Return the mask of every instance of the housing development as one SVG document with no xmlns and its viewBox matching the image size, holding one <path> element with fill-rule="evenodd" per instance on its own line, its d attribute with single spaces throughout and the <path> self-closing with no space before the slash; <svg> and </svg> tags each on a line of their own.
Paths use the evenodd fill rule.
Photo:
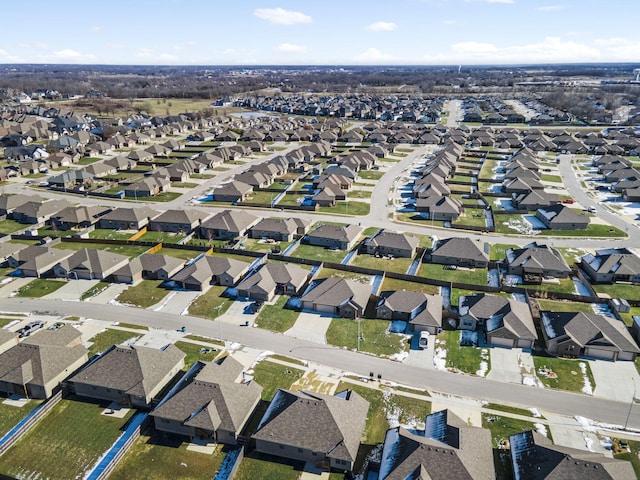
<svg viewBox="0 0 640 480">
<path fill-rule="evenodd" d="M 206 99 L 166 97 L 119 99 L 96 87 L 62 93 L 42 75 L 41 86 L 27 91 L 0 77 L 0 445 L 0 474 L 9 478 L 376 479 L 632 479 L 640 477 L 640 256 L 640 98 L 632 70 L 622 66 L 613 73 L 549 73 L 544 82 L 521 70 L 512 90 L 496 87 L 514 71 L 479 69 L 477 85 L 460 87 L 456 72 L 444 74 L 440 89 L 420 93 L 403 83 L 369 88 L 359 76 L 357 88 L 318 92 L 301 88 L 249 88 Z M 318 72 L 256 70 L 221 72 L 228 78 L 266 75 L 307 86 Z M 586 92 L 579 103 L 566 107 L 550 92 L 559 85 Z M 122 74 L 97 70 L 99 81 Z M 368 75 L 358 70 L 338 75 Z"/>
</svg>

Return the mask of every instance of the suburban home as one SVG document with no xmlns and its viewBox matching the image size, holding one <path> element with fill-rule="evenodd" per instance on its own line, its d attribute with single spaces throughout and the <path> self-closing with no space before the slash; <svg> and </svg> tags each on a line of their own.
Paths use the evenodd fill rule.
<svg viewBox="0 0 640 480">
<path fill-rule="evenodd" d="M 179 287 L 190 290 L 205 291 L 212 285 L 220 285 L 231 287 L 237 283 L 247 271 L 251 264 L 231 258 L 205 255 L 189 265 L 171 277 L 172 281 L 176 282 Z"/>
<path fill-rule="evenodd" d="M 423 293 L 403 290 L 382 292 L 376 308 L 376 318 L 388 320 L 401 320 L 410 322 L 414 331 L 429 331 L 429 333 L 437 333 L 438 329 L 442 327 L 442 297 Z"/>
<path fill-rule="evenodd" d="M 567 264 L 563 257 L 555 248 L 545 245 L 539 245 L 535 242 L 520 248 L 510 248 L 506 250 L 504 262 L 506 267 L 507 274 L 521 276 L 524 284 L 540 284 L 545 277 L 562 278 L 567 278 L 571 272 L 570 268 Z"/>
<path fill-rule="evenodd" d="M 146 408 L 153 401 L 183 367 L 185 354 L 173 344 L 169 344 L 166 348 L 162 349 L 134 346 L 114 345 L 101 354 L 99 358 L 89 364 L 68 381 L 78 396 L 114 402 L 131 407 Z"/>
<path fill-rule="evenodd" d="M 311 463 L 322 469 L 333 469 L 343 471 L 351 471 L 355 463 L 370 404 L 353 390 L 347 390 L 331 395 L 322 394 L 305 391 L 292 391 L 279 389 L 252 437 L 255 441 L 258 452 Z"/>
<path fill-rule="evenodd" d="M 623 322 L 612 317 L 596 314 L 577 312 L 558 312 L 542 311 L 541 315 L 544 335 L 549 353 L 556 355 L 583 356 L 606 360 L 626 360 L 633 361 L 640 352 L 638 346 Z"/>
<path fill-rule="evenodd" d="M 486 331 L 487 343 L 512 348 L 532 348 L 535 341 L 538 338 L 531 312 L 527 303 L 511 298 L 486 294 L 476 294 L 459 297 L 459 323 L 458 328 L 464 330 L 475 330 L 481 327 Z"/>
<path fill-rule="evenodd" d="M 362 233 L 363 228 L 352 224 L 348 225 L 336 225 L 322 224 L 304 237 L 303 241 L 311 245 L 320 246 L 331 249 L 348 250 L 352 249 Z"/>
<path fill-rule="evenodd" d="M 34 245 L 17 252 L 16 256 L 19 258 L 19 269 L 23 277 L 34 277 L 39 278 L 48 274 L 53 271 L 54 266 L 76 252 L 72 250 L 66 250 L 55 248 L 50 248 L 46 246 Z M 10 259 L 10 266 L 14 267 L 15 258 L 13 255 Z"/>
<path fill-rule="evenodd" d="M 43 330 L 26 338 L 18 344 L 0 354 L 0 392 L 6 393 L 8 397 L 13 394 L 23 395 L 28 398 L 48 399 L 58 390 L 61 383 L 65 380 L 86 362 L 88 358 L 87 349 L 82 345 L 81 332 L 71 325 L 65 325 L 57 330 Z"/>
<path fill-rule="evenodd" d="M 262 239 L 266 238 L 281 242 L 290 242 L 306 233 L 312 221 L 296 218 L 264 218 L 249 229 L 249 238 Z"/>
<path fill-rule="evenodd" d="M 436 221 L 452 222 L 458 219 L 463 210 L 462 203 L 458 200 L 449 196 L 431 195 L 431 196 L 419 198 L 416 201 L 416 211 L 421 212 L 427 212 L 429 215 L 429 219 Z"/>
<path fill-rule="evenodd" d="M 163 400 L 150 414 L 157 430 L 186 436 L 190 439 L 200 438 L 219 443 L 236 445 L 240 433 L 261 399 L 262 387 L 252 380 L 243 381 L 243 365 L 229 355 L 220 360 L 209 363 L 198 361 L 181 381 L 180 388 L 171 396 Z"/>
<path fill-rule="evenodd" d="M 5 266 L 9 265 L 9 258 L 13 256 L 17 256 L 18 252 L 24 249 L 28 248 L 28 246 L 24 244 L 16 243 L 4 242 L 0 242 L 0 265 Z M 13 268 L 17 267 L 16 263 Z"/>
<path fill-rule="evenodd" d="M 44 202 L 28 202 L 16 207 L 10 215 L 11 219 L 24 224 L 43 224 L 57 213 L 70 205 L 66 200 L 52 200 Z"/>
<path fill-rule="evenodd" d="M 167 280 L 184 268 L 185 260 L 167 255 L 145 253 L 137 257 L 132 259 L 125 265 L 113 272 L 113 278 L 115 282 L 122 283 L 135 283 L 143 279 L 154 280 Z"/>
<path fill-rule="evenodd" d="M 215 188 L 213 195 L 213 200 L 219 202 L 230 202 L 234 203 L 246 200 L 247 196 L 253 192 L 253 186 L 239 181 L 233 181 Z"/>
<path fill-rule="evenodd" d="M 244 236 L 250 228 L 261 219 L 243 210 L 225 210 L 204 221 L 203 221 L 200 227 L 200 233 L 203 238 L 210 240 L 232 240 Z"/>
<path fill-rule="evenodd" d="M 532 430 L 529 430 L 509 436 L 510 453 L 513 478 L 533 480 L 593 478 L 617 480 L 633 480 L 637 477 L 631 462 L 612 458 L 590 451 L 555 445 L 546 436 Z"/>
<path fill-rule="evenodd" d="M 52 229 L 67 230 L 78 230 L 87 228 L 98 223 L 100 217 L 111 211 L 110 207 L 94 205 L 84 206 L 70 206 L 63 209 L 50 218 Z"/>
<path fill-rule="evenodd" d="M 608 249 L 597 250 L 594 255 L 590 254 L 584 255 L 580 261 L 580 265 L 585 272 L 594 283 L 612 283 L 621 282 L 640 283 L 640 258 L 627 248 L 612 248 Z"/>
<path fill-rule="evenodd" d="M 448 410 L 442 410 L 426 416 L 424 431 L 409 431 L 401 426 L 387 430 L 382 450 L 378 480 L 435 479 L 477 480 L 491 480 L 495 478 L 494 457 L 492 451 L 492 443 L 491 432 L 487 429 L 472 426 Z"/>
<path fill-rule="evenodd" d="M 447 265 L 453 265 L 472 268 L 487 268 L 489 259 L 487 254 L 484 250 L 484 245 L 475 242 L 468 238 L 460 237 L 453 237 L 436 241 L 430 253 L 429 258 L 431 263 Z"/>
<path fill-rule="evenodd" d="M 163 192 L 169 191 L 171 184 L 169 178 L 158 175 L 149 176 L 144 178 L 138 182 L 128 185 L 124 190 L 126 196 L 136 199 L 139 197 L 155 196 Z"/>
<path fill-rule="evenodd" d="M 326 313 L 345 318 L 354 318 L 361 317 L 365 310 L 371 294 L 371 285 L 364 284 L 351 280 L 334 277 L 323 279 L 313 282 L 313 288 L 301 297 L 302 308 L 313 310 L 320 313 Z"/>
<path fill-rule="evenodd" d="M 245 297 L 258 300 L 269 301 L 276 295 L 282 294 L 289 295 L 296 295 L 306 283 L 310 276 L 309 271 L 302 268 L 294 264 L 276 263 L 268 263 L 261 266 L 259 270 L 243 279 L 236 287 L 237 293 L 239 297 Z"/>
<path fill-rule="evenodd" d="M 58 175 L 51 176 L 46 180 L 50 187 L 73 190 L 91 186 L 94 181 L 94 176 L 90 173 L 84 170 L 75 170 L 66 170 Z"/>
<path fill-rule="evenodd" d="M 0 194 L 0 216 L 7 215 L 11 214 L 16 208 L 27 203 L 40 203 L 44 200 L 40 197 L 35 195 L 13 194 Z"/>
<path fill-rule="evenodd" d="M 545 192 L 544 190 L 532 190 L 519 194 L 512 199 L 511 202 L 514 208 L 522 210 L 532 211 L 537 209 L 551 206 L 559 203 L 559 197 L 557 194 Z"/>
<path fill-rule="evenodd" d="M 203 220 L 208 218 L 209 214 L 202 213 L 202 212 L 190 209 L 168 210 L 155 217 L 150 221 L 148 229 L 151 231 L 155 231 L 179 233 L 188 233 L 200 226 Z"/>
<path fill-rule="evenodd" d="M 383 256 L 390 256 L 402 258 L 411 258 L 415 255 L 419 242 L 418 238 L 400 233 L 392 232 L 384 230 L 380 230 L 375 235 L 364 240 L 363 246 L 367 254 Z"/>
<path fill-rule="evenodd" d="M 556 204 L 551 206 L 537 209 L 535 215 L 547 228 L 557 230 L 570 230 L 587 229 L 589 225 L 590 221 L 589 217 L 585 214 L 579 213 L 572 209 L 562 204 Z"/>
<path fill-rule="evenodd" d="M 146 206 L 134 207 L 136 208 L 124 207 L 120 207 L 113 210 L 102 217 L 99 222 L 99 228 L 105 229 L 126 230 L 138 230 L 148 225 L 151 219 L 155 217 L 160 213 Z"/>
<path fill-rule="evenodd" d="M 0 329 L 0 354 L 5 352 L 19 343 L 19 338 L 18 333 L 3 329 Z"/>
<path fill-rule="evenodd" d="M 109 252 L 104 250 L 92 249 L 84 248 L 63 259 L 53 267 L 55 276 L 61 278 L 69 278 L 93 280 L 94 279 L 104 281 L 119 269 L 125 266 L 130 262 L 127 256 Z"/>
</svg>

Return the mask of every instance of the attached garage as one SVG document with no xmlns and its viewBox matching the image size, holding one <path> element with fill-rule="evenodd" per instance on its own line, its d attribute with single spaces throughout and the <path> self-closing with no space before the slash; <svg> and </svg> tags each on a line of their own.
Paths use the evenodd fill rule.
<svg viewBox="0 0 640 480">
<path fill-rule="evenodd" d="M 615 360 L 616 352 L 610 350 L 606 350 L 590 347 L 586 347 L 584 350 L 584 357 L 590 357 L 595 358 L 603 360 Z"/>
<path fill-rule="evenodd" d="M 494 336 L 489 336 L 488 338 L 488 342 L 492 345 L 505 347 L 512 348 L 515 346 L 515 341 L 512 339 Z"/>
</svg>

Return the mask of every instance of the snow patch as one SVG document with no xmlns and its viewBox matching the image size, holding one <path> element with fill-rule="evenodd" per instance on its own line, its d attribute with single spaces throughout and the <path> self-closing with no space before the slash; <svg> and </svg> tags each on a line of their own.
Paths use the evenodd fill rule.
<svg viewBox="0 0 640 480">
<path fill-rule="evenodd" d="M 534 426 L 536 430 L 539 434 L 543 435 L 546 437 L 548 437 L 548 431 L 546 425 L 545 425 L 541 423 L 534 423 Z"/>
<path fill-rule="evenodd" d="M 542 416 L 537 409 L 538 408 L 532 407 L 528 408 L 528 409 L 532 414 L 535 418 L 541 418 Z"/>
<path fill-rule="evenodd" d="M 587 367 L 586 363 L 582 362 L 581 361 L 579 365 L 583 376 L 583 381 L 584 385 L 582 389 L 582 392 L 588 395 L 593 395 L 593 388 L 591 384 L 590 380 L 587 374 Z"/>
<path fill-rule="evenodd" d="M 446 371 L 447 370 L 446 366 L 446 362 L 447 350 L 443 348 L 435 346 L 437 347 L 434 350 L 433 361 L 434 365 L 437 370 L 442 370 Z M 436 345 L 438 343 L 436 340 Z"/>
</svg>

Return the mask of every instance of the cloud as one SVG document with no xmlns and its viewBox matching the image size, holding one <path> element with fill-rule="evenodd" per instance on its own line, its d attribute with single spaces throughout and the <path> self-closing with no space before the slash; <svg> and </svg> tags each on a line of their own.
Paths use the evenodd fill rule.
<svg viewBox="0 0 640 480">
<path fill-rule="evenodd" d="M 272 24 L 283 25 L 291 25 L 303 23 L 311 23 L 312 19 L 311 17 L 300 12 L 288 10 L 281 8 L 262 8 L 254 10 L 253 15 Z"/>
<path fill-rule="evenodd" d="M 45 43 L 41 42 L 32 42 L 28 43 L 18 43 L 14 45 L 16 48 L 25 49 L 44 50 L 48 50 L 49 46 Z"/>
<path fill-rule="evenodd" d="M 57 51 L 48 53 L 39 57 L 39 61 L 63 62 L 78 63 L 88 62 L 95 61 L 97 57 L 93 54 L 85 54 L 72 49 L 65 49 Z"/>
<path fill-rule="evenodd" d="M 544 5 L 536 8 L 537 11 L 546 12 L 560 11 L 565 9 L 566 7 L 563 5 Z"/>
<path fill-rule="evenodd" d="M 80 58 L 84 55 L 79 52 L 71 49 L 65 49 L 63 50 L 57 51 L 52 53 L 52 56 L 56 58 L 66 58 L 75 59 Z"/>
<path fill-rule="evenodd" d="M 393 22 L 378 21 L 369 25 L 364 29 L 374 32 L 388 31 L 392 31 L 397 29 L 397 24 Z"/>
<path fill-rule="evenodd" d="M 104 28 L 101 26 L 95 25 L 91 27 L 91 31 L 98 33 L 100 33 L 104 31 Z"/>
<path fill-rule="evenodd" d="M 308 49 L 304 46 L 287 43 L 283 43 L 275 48 L 276 51 L 283 53 L 300 53 L 305 51 Z"/>
<path fill-rule="evenodd" d="M 359 63 L 373 64 L 382 63 L 388 63 L 394 60 L 393 56 L 382 52 L 376 48 L 370 48 L 353 59 Z"/>
</svg>

